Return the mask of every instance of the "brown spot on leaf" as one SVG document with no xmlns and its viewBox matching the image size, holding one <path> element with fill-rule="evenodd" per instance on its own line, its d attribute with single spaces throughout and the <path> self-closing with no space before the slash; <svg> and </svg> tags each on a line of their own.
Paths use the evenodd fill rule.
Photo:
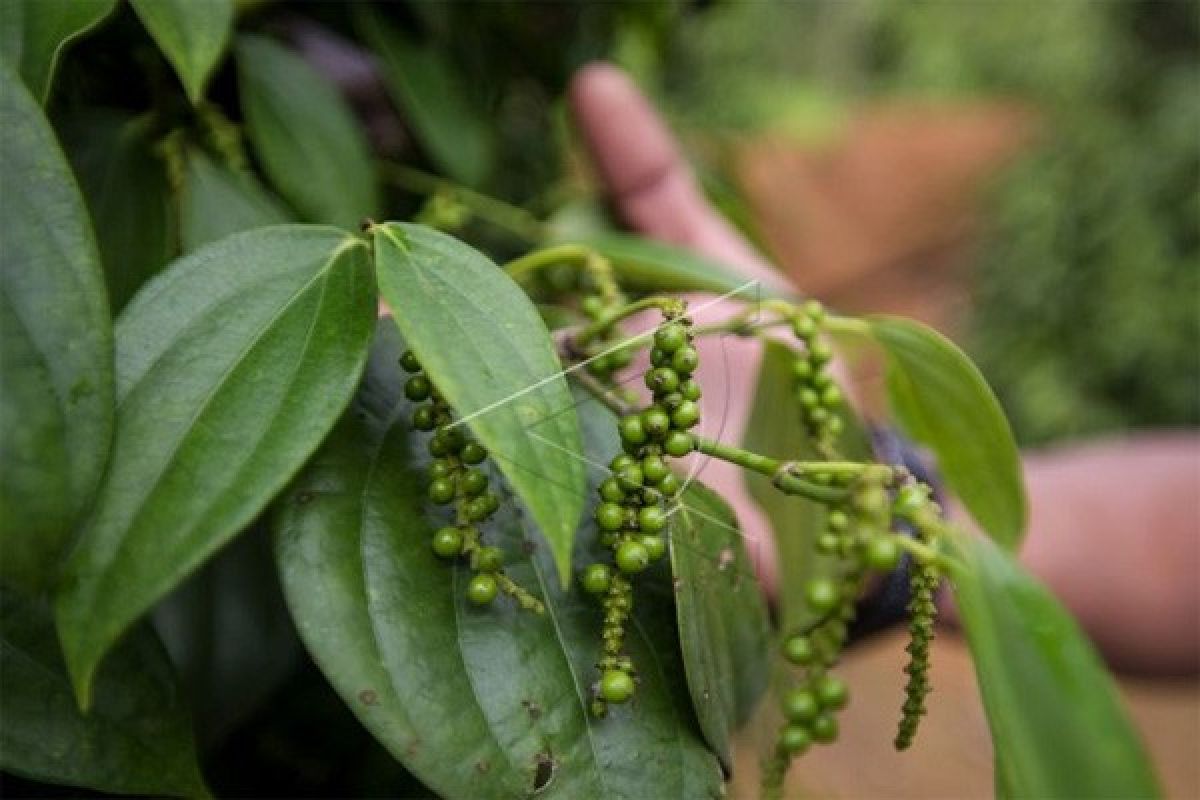
<svg viewBox="0 0 1200 800">
<path fill-rule="evenodd" d="M 376 691 L 372 689 L 364 689 L 358 693 L 358 698 L 364 705 L 373 706 L 378 703 L 378 695 Z"/>
<path fill-rule="evenodd" d="M 522 705 L 532 720 L 537 720 L 542 715 L 542 709 L 536 702 L 527 699 L 522 701 Z"/>
<path fill-rule="evenodd" d="M 299 492 L 296 496 L 296 503 L 300 505 L 306 504 L 312 500 L 314 496 L 313 492 L 306 490 Z"/>
<path fill-rule="evenodd" d="M 484 761 L 480 761 L 475 764 L 475 768 L 478 772 L 482 774 L 487 773 L 490 769 L 490 762 L 485 760 Z"/>
</svg>

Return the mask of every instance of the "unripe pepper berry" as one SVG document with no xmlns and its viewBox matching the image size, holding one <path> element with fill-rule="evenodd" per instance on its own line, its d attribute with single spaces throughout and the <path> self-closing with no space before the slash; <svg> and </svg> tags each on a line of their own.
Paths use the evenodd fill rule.
<svg viewBox="0 0 1200 800">
<path fill-rule="evenodd" d="M 680 383 L 679 390 L 685 399 L 693 401 L 698 401 L 702 395 L 702 391 L 698 382 L 690 378 Z"/>
<path fill-rule="evenodd" d="M 677 323 L 667 323 L 657 329 L 654 336 L 655 346 L 667 353 L 674 353 L 687 343 L 687 334 L 683 327 Z"/>
<path fill-rule="evenodd" d="M 882 572 L 889 572 L 896 567 L 900 559 L 900 549 L 895 540 L 889 535 L 879 535 L 867 540 L 863 554 L 866 565 L 871 569 Z"/>
<path fill-rule="evenodd" d="M 430 395 L 432 387 L 429 379 L 422 375 L 414 375 L 407 380 L 404 387 L 404 392 L 407 399 L 413 402 L 420 402 L 426 400 Z"/>
<path fill-rule="evenodd" d="M 672 354 L 670 363 L 674 370 L 682 376 L 689 375 L 694 371 L 698 365 L 699 357 L 697 350 L 690 345 L 685 345 Z"/>
<path fill-rule="evenodd" d="M 665 461 L 658 455 L 648 455 L 641 461 L 641 467 L 645 483 L 652 485 L 656 485 L 662 481 L 669 473 L 669 468 Z"/>
<path fill-rule="evenodd" d="M 428 494 L 431 501 L 439 505 L 444 505 L 449 503 L 454 499 L 455 493 L 455 487 L 453 481 L 448 478 L 437 478 L 432 481 L 429 487 Z"/>
<path fill-rule="evenodd" d="M 698 423 L 700 414 L 698 405 L 693 401 L 688 400 L 681 404 L 671 415 L 671 421 L 674 428 L 684 430 L 692 427 Z"/>
<path fill-rule="evenodd" d="M 594 514 L 597 523 L 600 529 L 607 531 L 616 531 L 621 529 L 625 520 L 625 508 L 615 503 L 605 502 L 597 505 Z"/>
<path fill-rule="evenodd" d="M 681 431 L 673 431 L 667 435 L 664 441 L 663 447 L 666 453 L 674 457 L 682 457 L 692 452 L 694 445 L 694 440 L 691 435 Z"/>
<path fill-rule="evenodd" d="M 832 715 L 827 713 L 823 713 L 813 720 L 810 726 L 810 731 L 813 739 L 818 742 L 823 743 L 830 743 L 837 739 L 838 733 L 838 723 L 836 718 Z"/>
<path fill-rule="evenodd" d="M 787 725 L 779 738 L 779 745 L 789 756 L 797 756 L 803 754 L 811 745 L 811 736 L 805 727 L 798 725 Z"/>
<path fill-rule="evenodd" d="M 667 413 L 661 409 L 656 407 L 651 407 L 642 412 L 641 417 L 642 425 L 647 435 L 653 438 L 659 438 L 665 435 L 671 429 L 671 420 Z"/>
<path fill-rule="evenodd" d="M 624 443 L 636 445 L 641 445 L 647 441 L 647 432 L 644 427 L 642 417 L 636 414 L 632 414 L 622 418 L 618 424 L 619 433 Z"/>
<path fill-rule="evenodd" d="M 790 636 L 784 643 L 783 652 L 786 659 L 794 665 L 807 665 L 813 661 L 815 654 L 811 641 L 807 636 Z"/>
<path fill-rule="evenodd" d="M 606 670 L 600 679 L 599 694 L 604 700 L 610 703 L 619 704 L 626 702 L 634 695 L 635 685 L 633 680 L 628 673 L 620 670 Z"/>
<path fill-rule="evenodd" d="M 474 465 L 481 463 L 487 456 L 487 450 L 481 445 L 473 441 L 467 442 L 463 445 L 460 453 L 460 457 L 465 464 Z"/>
<path fill-rule="evenodd" d="M 844 708 L 848 702 L 849 694 L 846 684 L 838 678 L 831 675 L 824 675 L 816 680 L 815 689 L 817 699 L 823 709 L 830 709 L 835 710 Z"/>
<path fill-rule="evenodd" d="M 666 526 L 667 518 L 666 512 L 661 508 L 657 506 L 645 506 L 638 513 L 638 526 L 644 533 L 655 533 L 662 530 Z"/>
<path fill-rule="evenodd" d="M 611 570 L 608 565 L 600 563 L 594 563 L 585 568 L 581 574 L 580 583 L 583 589 L 590 594 L 602 594 L 607 592 L 611 585 Z"/>
<path fill-rule="evenodd" d="M 434 411 L 427 406 L 421 406 L 414 410 L 412 417 L 412 427 L 417 430 L 424 431 L 432 430 L 436 426 L 436 421 Z"/>
<path fill-rule="evenodd" d="M 651 562 L 657 561 L 665 555 L 666 551 L 666 541 L 664 537 L 660 535 L 644 535 L 638 538 L 638 542 L 645 548 L 649 556 Z"/>
<path fill-rule="evenodd" d="M 504 561 L 504 557 L 503 553 L 499 548 L 492 546 L 488 546 L 479 549 L 475 554 L 474 561 L 474 567 L 478 570 L 484 572 L 494 572 L 502 568 Z"/>
<path fill-rule="evenodd" d="M 448 526 L 440 529 L 435 533 L 431 543 L 432 548 L 435 554 L 443 558 L 455 558 L 461 554 L 464 539 L 462 531 L 456 527 Z"/>
<path fill-rule="evenodd" d="M 625 493 L 615 477 L 609 477 L 602 482 L 599 487 L 599 494 L 603 500 L 612 503 L 622 503 L 625 499 Z"/>
<path fill-rule="evenodd" d="M 470 602 L 479 606 L 485 606 L 491 603 L 497 595 L 498 587 L 496 580 L 491 574 L 484 573 L 475 575 L 468 584 L 467 591 L 467 597 Z"/>
<path fill-rule="evenodd" d="M 784 695 L 782 702 L 782 711 L 786 719 L 794 723 L 810 722 L 817 717 L 821 709 L 819 702 L 813 692 L 804 688 L 793 688 Z"/>
<path fill-rule="evenodd" d="M 623 572 L 629 574 L 641 572 L 649 565 L 650 557 L 648 550 L 644 545 L 636 541 L 626 541 L 618 546 L 615 556 L 617 567 Z"/>
<path fill-rule="evenodd" d="M 487 476 L 481 471 L 477 469 L 468 469 L 461 476 L 461 485 L 465 494 L 472 497 L 480 494 L 486 490 L 489 482 Z"/>
<path fill-rule="evenodd" d="M 818 578 L 810 581 L 805 588 L 805 596 L 806 602 L 810 609 L 816 613 L 823 614 L 833 610 L 838 604 L 840 600 L 840 594 L 837 587 L 831 579 Z"/>
<path fill-rule="evenodd" d="M 614 473 L 620 487 L 626 491 L 633 491 L 641 487 L 644 483 L 644 477 L 639 463 L 635 461 L 624 467 Z"/>
<path fill-rule="evenodd" d="M 672 497 L 680 491 L 682 487 L 682 483 L 677 475 L 670 473 L 661 480 L 656 488 L 665 497 Z"/>
<path fill-rule="evenodd" d="M 404 352 L 400 358 L 400 364 L 405 371 L 411 373 L 419 372 L 422 368 L 414 353 L 410 350 Z"/>
<path fill-rule="evenodd" d="M 647 372 L 644 379 L 647 387 L 657 394 L 666 394 L 674 391 L 678 388 L 680 381 L 678 374 L 672 369 L 668 367 L 658 367 Z"/>
</svg>

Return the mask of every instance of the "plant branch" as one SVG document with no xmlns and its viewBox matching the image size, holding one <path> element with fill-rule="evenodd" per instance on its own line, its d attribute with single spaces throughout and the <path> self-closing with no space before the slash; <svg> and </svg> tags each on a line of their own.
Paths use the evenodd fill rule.
<svg viewBox="0 0 1200 800">
<path fill-rule="evenodd" d="M 793 473 L 792 468 L 798 465 L 794 462 L 784 462 L 731 445 L 702 437 L 695 436 L 695 446 L 697 451 L 769 477 L 777 488 L 786 493 L 800 496 L 824 504 L 841 503 L 849 497 L 849 490 L 839 487 L 825 486 L 804 479 Z"/>
</svg>

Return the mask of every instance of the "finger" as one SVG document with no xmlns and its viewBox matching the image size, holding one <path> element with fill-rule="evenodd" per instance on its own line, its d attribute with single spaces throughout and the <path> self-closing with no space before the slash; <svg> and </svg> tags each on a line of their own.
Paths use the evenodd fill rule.
<svg viewBox="0 0 1200 800">
<path fill-rule="evenodd" d="M 713 210 L 699 190 L 691 172 L 669 130 L 641 92 L 622 71 L 608 64 L 596 63 L 581 69 L 573 80 L 570 95 L 573 112 L 601 178 L 620 215 L 634 228 L 654 238 L 661 239 L 742 268 L 749 278 L 756 278 L 780 289 L 787 284 L 724 219 Z"/>
</svg>

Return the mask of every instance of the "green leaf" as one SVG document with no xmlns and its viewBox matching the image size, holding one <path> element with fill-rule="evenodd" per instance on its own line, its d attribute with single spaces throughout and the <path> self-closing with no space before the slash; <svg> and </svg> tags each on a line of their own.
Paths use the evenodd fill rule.
<svg viewBox="0 0 1200 800">
<path fill-rule="evenodd" d="M 174 215 L 164 164 L 153 152 L 149 116 L 140 117 L 110 109 L 89 109 L 68 116 L 59 123 L 65 149 L 78 178 L 93 222 L 104 267 L 110 303 L 114 312 L 119 311 L 142 284 L 166 265 L 174 255 L 176 238 Z"/>
<path fill-rule="evenodd" d="M 69 43 L 91 29 L 112 12 L 116 5 L 116 0 L 6 0 L 3 21 L 4 32 L 3 43 L 5 60 L 18 72 L 33 96 L 42 104 L 47 100 L 59 57 Z"/>
<path fill-rule="evenodd" d="M 670 515 L 670 548 L 680 643 L 692 704 L 706 739 L 728 771 L 732 771 L 731 733 L 751 716 L 767 685 L 769 675 L 770 631 L 765 601 L 732 511 L 716 493 L 693 481 L 680 497 L 678 509 Z"/>
<path fill-rule="evenodd" d="M 45 601 L 21 598 L 0 590 L 0 701 L 0 769 L 35 780 L 93 789 L 112 793 L 188 796 L 207 795 L 198 765 L 188 713 L 161 645 L 146 626 L 138 626 L 115 652 L 97 679 L 95 705 L 86 717 L 78 711 L 55 633 L 51 611 Z"/>
<path fill-rule="evenodd" d="M 390 223 L 373 228 L 379 288 L 392 310 L 396 324 L 439 390 L 495 459 L 549 542 L 564 585 L 567 579 L 572 542 L 584 503 L 585 483 L 578 422 L 573 401 L 551 339 L 532 302 L 507 275 L 483 255 L 452 237 L 421 225 Z"/>
<path fill-rule="evenodd" d="M 37 586 L 52 577 L 74 523 L 89 502 L 104 468 L 113 427 L 112 329 L 96 247 L 85 208 L 64 157 L 39 106 L 6 65 L 0 64 L 0 167 L 7 201 L 0 204 L 0 405 L 0 542 L 5 556 L 0 561 L 0 579 L 26 587 Z"/>
<path fill-rule="evenodd" d="M 594 249 L 609 259 L 623 287 L 644 292 L 709 292 L 717 294 L 734 293 L 734 297 L 749 303 L 762 298 L 782 296 L 769 287 L 750 281 L 733 268 L 676 246 L 628 234 L 611 233 L 588 236 L 576 241 Z"/>
<path fill-rule="evenodd" d="M 520 610 L 504 595 L 486 609 L 473 608 L 464 597 L 470 568 L 446 564 L 433 555 L 428 542 L 435 528 L 446 523 L 446 512 L 433 509 L 424 497 L 425 437 L 409 431 L 411 407 L 403 398 L 397 360 L 404 346 L 387 323 L 380 329 L 359 400 L 279 505 L 277 557 L 288 602 L 302 637 L 323 672 L 366 727 L 431 790 L 446 797 L 503 798 L 537 796 L 551 798 L 689 798 L 715 795 L 720 789 L 720 769 L 691 722 L 671 625 L 670 580 L 663 570 L 645 575 L 639 584 L 656 583 L 664 593 L 651 604 L 638 597 L 629 645 L 641 679 L 636 699 L 599 720 L 588 713 L 601 625 L 601 611 L 593 597 L 560 589 L 551 554 L 532 539 L 509 495 L 485 530 L 486 539 L 506 552 L 506 570 L 515 581 L 539 594 L 548 606 L 543 616 Z M 619 448 L 610 416 L 604 415 L 590 430 L 599 436 L 588 449 L 589 459 L 604 462 Z M 578 566 L 599 556 L 593 525 L 582 528 Z"/>
<path fill-rule="evenodd" d="M 497 149 L 491 116 L 470 96 L 461 78 L 443 52 L 431 44 L 421 45 L 396 28 L 369 4 L 359 3 L 353 7 L 355 26 L 361 37 L 378 57 L 386 85 L 394 102 L 404 113 L 404 118 L 424 150 L 441 171 L 458 182 L 471 186 L 479 186 L 488 178 L 495 165 Z"/>
<path fill-rule="evenodd" d="M 300 57 L 265 36 L 245 35 L 238 38 L 236 47 L 241 105 L 246 121 L 246 131 L 270 180 L 307 220 L 353 228 L 380 209 L 376 180 L 365 134 L 335 87 Z"/>
<path fill-rule="evenodd" d="M 888 357 L 887 387 L 890 407 L 904 431 L 933 450 L 944 479 L 979 524 L 997 541 L 1012 550 L 1020 543 L 1026 519 L 1026 504 L 1018 450 L 1003 411 L 978 369 L 952 342 L 933 330 L 913 321 L 889 317 L 874 317 L 869 320 L 871 334 L 884 348 Z"/>
<path fill-rule="evenodd" d="M 825 527 L 823 506 L 803 498 L 784 494 L 774 487 L 768 477 L 745 470 L 743 478 L 751 495 L 770 521 L 779 564 L 779 582 L 778 595 L 781 629 L 785 632 L 807 629 L 819 619 L 804 600 L 804 587 L 812 578 L 837 576 L 840 572 L 838 558 L 817 554 L 815 540 Z M 801 422 L 798 403 L 795 398 L 792 366 L 795 356 L 793 349 L 771 340 L 765 344 L 752 410 L 742 444 L 746 449 L 784 460 L 816 460 L 820 458 Z M 837 443 L 838 450 L 851 460 L 871 459 L 871 447 L 860 422 L 852 409 L 843 404 L 839 411 L 845 425 Z"/>
<path fill-rule="evenodd" d="M 116 327 L 117 429 L 110 465 L 79 543 L 68 562 L 57 606 L 60 635 L 82 707 L 88 705 L 95 667 L 120 634 L 261 511 L 319 445 L 352 395 L 364 362 L 376 312 L 368 246 L 340 230 L 325 227 L 281 226 L 234 235 L 175 262 L 143 289 L 127 307 Z"/>
<path fill-rule="evenodd" d="M 221 59 L 233 26 L 233 0 L 130 0 L 132 6 L 145 27 L 177 73 L 192 104 L 198 104 L 203 97 L 208 80 Z"/>
<path fill-rule="evenodd" d="M 186 171 L 180 199 L 180 223 L 183 252 L 189 253 L 234 233 L 293 221 L 290 214 L 279 201 L 266 190 L 253 175 L 236 171 L 215 162 L 201 150 L 191 148 L 186 155 Z"/>
<path fill-rule="evenodd" d="M 972 654 L 994 744 L 1000 786 L 1012 797 L 1147 798 L 1160 795 L 1154 775 L 1136 733 L 1122 708 L 1116 688 L 1095 651 L 1066 610 L 1009 555 L 986 538 L 960 535 L 951 542 L 953 552 L 965 562 L 965 568 L 952 576 L 955 599 Z"/>
</svg>

